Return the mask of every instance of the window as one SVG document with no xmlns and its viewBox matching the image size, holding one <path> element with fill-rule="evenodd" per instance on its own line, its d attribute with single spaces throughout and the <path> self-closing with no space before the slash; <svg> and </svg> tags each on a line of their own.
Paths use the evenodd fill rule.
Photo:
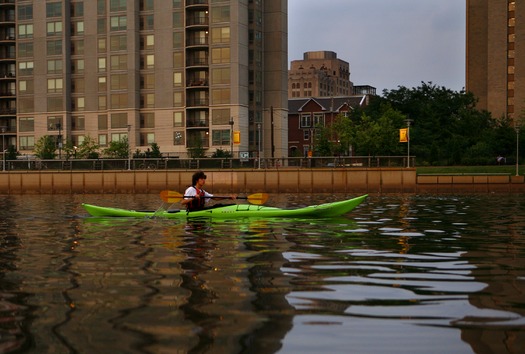
<svg viewBox="0 0 525 354">
<path fill-rule="evenodd" d="M 223 130 L 213 130 L 212 133 L 212 145 L 229 145 L 230 143 L 230 129 L 225 129 Z"/>
<path fill-rule="evenodd" d="M 173 127 L 184 127 L 184 116 L 183 112 L 174 112 L 173 115 Z"/>
<path fill-rule="evenodd" d="M 46 16 L 47 18 L 56 17 L 61 17 L 62 15 L 62 2 L 53 2 L 51 3 L 47 3 L 46 6 Z"/>
<path fill-rule="evenodd" d="M 63 128 L 62 121 L 62 116 L 51 116 L 47 117 L 47 130 L 50 131 L 57 131 L 59 130 L 59 126 L 60 126 L 62 130 L 62 126 Z"/>
<path fill-rule="evenodd" d="M 212 112 L 212 124 L 215 125 L 220 125 L 229 124 L 230 116 L 230 111 L 229 107 L 224 109 L 213 109 Z"/>
<path fill-rule="evenodd" d="M 183 46 L 183 33 L 181 32 L 174 32 L 173 35 L 173 48 L 178 49 L 182 48 Z"/>
<path fill-rule="evenodd" d="M 155 126 L 155 118 L 154 113 L 142 113 L 140 116 L 140 128 L 154 128 Z"/>
<path fill-rule="evenodd" d="M 33 38 L 33 24 L 22 24 L 18 26 L 18 38 L 24 39 L 25 38 Z"/>
<path fill-rule="evenodd" d="M 211 19 L 212 23 L 225 22 L 229 22 L 230 20 L 230 7 L 228 6 L 216 6 L 218 7 L 213 7 L 211 11 Z"/>
<path fill-rule="evenodd" d="M 105 34 L 107 33 L 106 22 L 106 18 L 100 18 L 98 19 L 97 20 L 97 34 Z"/>
<path fill-rule="evenodd" d="M 54 79 L 48 79 L 47 82 L 47 92 L 50 93 L 58 93 L 62 92 L 63 88 L 63 81 L 61 78 L 58 78 Z"/>
<path fill-rule="evenodd" d="M 47 63 L 47 73 L 50 74 L 58 74 L 62 73 L 62 60 L 58 59 L 53 59 L 55 60 L 48 60 Z"/>
<path fill-rule="evenodd" d="M 149 35 L 148 35 L 141 37 L 141 49 L 144 50 L 150 50 L 154 49 L 154 40 L 155 38 L 153 34 Z"/>
<path fill-rule="evenodd" d="M 142 56 L 141 59 L 141 69 L 152 69 L 154 68 L 155 60 L 155 56 L 152 54 L 147 54 L 149 55 Z"/>
<path fill-rule="evenodd" d="M 175 91 L 173 95 L 173 106 L 176 107 L 180 107 L 184 106 L 183 101 L 183 93 L 180 91 Z"/>
<path fill-rule="evenodd" d="M 152 11 L 154 8 L 154 1 L 152 0 L 142 0 L 140 6 L 140 10 L 143 11 Z"/>
<path fill-rule="evenodd" d="M 106 72 L 106 58 L 98 58 L 98 72 Z"/>
<path fill-rule="evenodd" d="M 34 100 L 33 96 L 29 96 L 31 97 L 21 97 L 17 99 L 17 104 L 18 106 L 17 113 L 23 113 L 34 112 Z"/>
<path fill-rule="evenodd" d="M 82 2 L 76 2 L 71 4 L 71 13 L 72 17 L 82 17 L 84 14 L 84 3 Z"/>
<path fill-rule="evenodd" d="M 19 120 L 19 132 L 34 132 L 34 118 L 32 117 L 21 117 Z"/>
<path fill-rule="evenodd" d="M 84 73 L 85 64 L 84 59 L 75 59 L 73 60 L 72 61 L 72 73 L 75 74 Z"/>
<path fill-rule="evenodd" d="M 182 73 L 180 72 L 175 72 L 173 75 L 173 86 L 176 87 L 181 87 L 182 85 Z"/>
<path fill-rule="evenodd" d="M 140 146 L 147 146 L 152 144 L 155 143 L 155 134 L 153 133 L 141 133 L 140 136 Z"/>
<path fill-rule="evenodd" d="M 111 114 L 111 128 L 114 129 L 123 128 L 127 128 L 127 113 L 113 113 L 115 114 Z"/>
<path fill-rule="evenodd" d="M 19 43 L 18 44 L 18 56 L 21 57 L 32 57 L 33 55 L 33 44 L 32 42 L 26 43 L 21 42 Z"/>
<path fill-rule="evenodd" d="M 61 55 L 62 53 L 62 40 L 51 40 L 47 41 L 47 55 Z"/>
<path fill-rule="evenodd" d="M 325 123 L 324 115 L 321 113 L 314 113 L 314 115 L 313 126 L 315 127 L 319 126 L 324 127 Z"/>
<path fill-rule="evenodd" d="M 33 18 L 33 5 L 18 5 L 18 20 L 32 20 Z"/>
<path fill-rule="evenodd" d="M 182 131 L 175 131 L 173 136 L 174 136 L 173 146 L 174 145 L 185 145 L 184 132 Z"/>
<path fill-rule="evenodd" d="M 212 64 L 229 63 L 230 63 L 230 50 L 229 46 L 224 48 L 213 48 L 212 51 Z"/>
<path fill-rule="evenodd" d="M 100 76 L 102 77 L 98 77 L 98 90 L 99 92 L 103 92 L 107 90 L 107 78 L 104 76 Z"/>
<path fill-rule="evenodd" d="M 127 55 L 114 55 L 110 57 L 111 63 L 111 70 L 126 70 L 127 68 Z"/>
<path fill-rule="evenodd" d="M 107 146 L 108 142 L 107 144 L 107 134 L 99 134 L 98 137 L 98 144 L 101 146 Z"/>
<path fill-rule="evenodd" d="M 141 89 L 154 89 L 155 87 L 155 75 L 153 74 L 146 74 L 141 77 Z"/>
<path fill-rule="evenodd" d="M 113 12 L 120 11 L 124 11 L 127 9 L 126 4 L 126 0 L 110 0 L 110 11 Z"/>
<path fill-rule="evenodd" d="M 98 96 L 98 106 L 99 110 L 106 110 L 107 108 L 107 96 L 103 95 L 105 96 Z"/>
<path fill-rule="evenodd" d="M 82 78 L 73 78 L 72 81 L 72 93 L 84 93 L 85 91 L 85 80 L 82 76 Z"/>
<path fill-rule="evenodd" d="M 122 108 L 127 108 L 128 104 L 128 97 L 127 93 L 122 93 L 120 94 L 113 94 L 110 96 L 111 104 L 111 108 L 115 109 Z"/>
<path fill-rule="evenodd" d="M 230 103 L 230 89 L 225 88 L 223 89 L 216 89 L 212 90 L 212 100 L 213 104 L 226 104 Z"/>
<path fill-rule="evenodd" d="M 150 15 L 141 16 L 140 21 L 140 30 L 153 30 L 154 28 L 154 17 L 152 14 Z"/>
<path fill-rule="evenodd" d="M 48 97 L 47 102 L 47 109 L 49 112 L 53 112 L 62 111 L 64 110 L 63 98 L 60 96 L 56 97 Z"/>
<path fill-rule="evenodd" d="M 216 28 L 212 28 L 212 33 L 211 31 L 212 39 L 212 44 L 229 43 L 230 41 L 230 28 L 228 27 L 220 27 Z"/>
<path fill-rule="evenodd" d="M 175 68 L 179 68 L 184 67 L 184 63 L 183 54 L 182 52 L 174 52 L 173 55 L 173 67 Z"/>
<path fill-rule="evenodd" d="M 127 87 L 127 83 L 128 75 L 126 74 L 112 74 L 110 79 L 111 83 L 111 90 L 125 90 Z"/>
<path fill-rule="evenodd" d="M 110 51 L 119 51 L 126 50 L 127 48 L 127 36 L 125 35 L 114 35 L 110 37 Z"/>
<path fill-rule="evenodd" d="M 230 82 L 230 69 L 228 68 L 217 68 L 212 70 L 212 84 L 216 85 L 217 84 L 229 84 Z"/>
<path fill-rule="evenodd" d="M 34 148 L 34 136 L 21 136 L 19 139 L 19 146 L 20 150 L 33 150 Z"/>
<path fill-rule="evenodd" d="M 77 97 L 72 100 L 73 102 L 73 110 L 79 111 L 83 111 L 85 108 L 85 98 L 83 97 Z"/>
<path fill-rule="evenodd" d="M 173 15 L 173 28 L 182 28 L 183 26 L 182 13 L 180 12 L 174 12 Z"/>
<path fill-rule="evenodd" d="M 20 62 L 19 65 L 19 75 L 32 75 L 33 73 L 34 63 L 33 61 L 30 61 L 26 62 Z"/>
<path fill-rule="evenodd" d="M 108 117 L 105 113 L 104 115 L 98 115 L 98 130 L 107 130 L 108 128 Z"/>
<path fill-rule="evenodd" d="M 300 120 L 301 118 L 300 127 L 302 128 L 307 127 L 311 127 L 311 114 L 309 113 L 307 114 L 301 114 Z"/>
<path fill-rule="evenodd" d="M 101 53 L 105 53 L 107 51 L 106 44 L 106 39 L 104 38 L 99 38 L 97 42 L 98 52 Z"/>
<path fill-rule="evenodd" d="M 19 90 L 20 94 L 33 94 L 34 92 L 34 84 L 33 80 L 19 80 Z"/>
<path fill-rule="evenodd" d="M 85 129 L 85 120 L 84 116 L 72 116 L 71 119 L 71 130 L 76 131 Z"/>
<path fill-rule="evenodd" d="M 76 35 L 80 35 L 84 34 L 84 21 L 77 21 L 72 23 L 72 31 L 71 35 L 75 36 Z"/>
<path fill-rule="evenodd" d="M 126 30 L 127 28 L 127 17 L 125 16 L 113 16 L 111 17 L 110 18 L 110 29 L 111 31 L 115 31 Z"/>
<path fill-rule="evenodd" d="M 84 53 L 84 40 L 82 39 L 78 39 L 76 40 L 72 40 L 71 43 L 71 54 L 74 55 L 83 55 Z"/>
<path fill-rule="evenodd" d="M 126 133 L 112 133 L 111 136 L 111 140 L 114 141 L 123 141 L 126 137 L 126 139 L 128 138 L 128 134 Z"/>
<path fill-rule="evenodd" d="M 155 106 L 155 95 L 152 93 L 146 93 L 141 95 L 141 103 L 140 101 L 141 108 L 154 108 Z"/>
</svg>

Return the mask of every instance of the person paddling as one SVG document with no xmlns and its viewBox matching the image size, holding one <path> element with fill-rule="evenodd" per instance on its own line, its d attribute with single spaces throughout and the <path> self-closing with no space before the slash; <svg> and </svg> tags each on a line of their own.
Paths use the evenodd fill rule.
<svg viewBox="0 0 525 354">
<path fill-rule="evenodd" d="M 202 171 L 198 171 L 192 175 L 192 185 L 186 189 L 181 204 L 186 207 L 187 211 L 194 211 L 201 210 L 205 208 L 207 202 L 212 198 L 221 200 L 226 199 L 230 199 L 235 200 L 237 196 L 233 195 L 226 198 L 218 198 L 213 196 L 213 194 L 209 193 L 203 189 L 207 177 Z"/>
</svg>

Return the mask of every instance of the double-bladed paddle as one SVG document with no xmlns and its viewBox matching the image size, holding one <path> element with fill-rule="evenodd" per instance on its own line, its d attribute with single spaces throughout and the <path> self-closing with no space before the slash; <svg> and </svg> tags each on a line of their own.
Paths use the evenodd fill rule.
<svg viewBox="0 0 525 354">
<path fill-rule="evenodd" d="M 180 201 L 184 198 L 193 198 L 193 196 L 185 196 L 176 191 L 165 190 L 160 192 L 160 196 L 162 200 L 166 203 L 175 203 Z M 268 199 L 268 194 L 264 193 L 256 193 L 243 197 L 237 195 L 236 199 L 240 199 L 247 200 L 250 204 L 260 205 L 264 204 Z M 229 196 L 214 196 L 208 198 L 215 199 L 229 199 Z"/>
</svg>

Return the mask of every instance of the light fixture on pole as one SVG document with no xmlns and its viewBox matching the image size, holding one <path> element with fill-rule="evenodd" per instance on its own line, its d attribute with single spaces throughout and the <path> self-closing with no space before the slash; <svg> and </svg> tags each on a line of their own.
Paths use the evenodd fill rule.
<svg viewBox="0 0 525 354">
<path fill-rule="evenodd" d="M 516 176 L 519 176 L 519 156 L 520 142 L 520 127 L 517 122 L 516 122 L 514 126 L 514 129 L 516 129 Z"/>
<path fill-rule="evenodd" d="M 56 123 L 56 127 L 58 130 L 58 139 L 57 137 L 58 143 L 59 155 L 59 159 L 61 159 L 62 142 L 61 131 L 61 123 L 59 122 L 60 123 Z"/>
<path fill-rule="evenodd" d="M 233 154 L 233 128 L 234 122 L 233 117 L 230 117 L 229 121 L 230 129 L 230 149 L 231 157 L 233 160 L 234 155 Z"/>
<path fill-rule="evenodd" d="M 128 170 L 131 170 L 131 147 L 130 138 L 131 126 L 129 123 L 127 126 L 128 135 L 127 139 L 128 145 Z"/>
<path fill-rule="evenodd" d="M 257 123 L 258 137 L 258 169 L 262 168 L 261 167 L 261 123 Z"/>
<path fill-rule="evenodd" d="M 5 144 L 5 137 L 6 127 L 2 126 L 1 128 L 2 136 L 2 150 L 3 162 L 2 160 L 3 169 L 2 169 L 5 173 L 6 169 L 5 162 L 6 162 L 5 155 L 6 151 Z"/>
<path fill-rule="evenodd" d="M 405 121 L 407 125 L 407 164 L 407 168 L 410 168 L 410 126 L 413 121 L 412 119 L 407 118 Z"/>
</svg>

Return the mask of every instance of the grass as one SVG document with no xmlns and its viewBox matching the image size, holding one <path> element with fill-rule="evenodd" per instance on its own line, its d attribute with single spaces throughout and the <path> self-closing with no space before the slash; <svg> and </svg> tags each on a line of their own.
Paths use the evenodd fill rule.
<svg viewBox="0 0 525 354">
<path fill-rule="evenodd" d="M 417 174 L 505 174 L 516 175 L 516 165 L 488 165 L 486 166 L 446 166 L 416 167 Z M 523 175 L 525 171 L 525 166 L 520 164 L 519 169 L 519 175 Z"/>
</svg>

